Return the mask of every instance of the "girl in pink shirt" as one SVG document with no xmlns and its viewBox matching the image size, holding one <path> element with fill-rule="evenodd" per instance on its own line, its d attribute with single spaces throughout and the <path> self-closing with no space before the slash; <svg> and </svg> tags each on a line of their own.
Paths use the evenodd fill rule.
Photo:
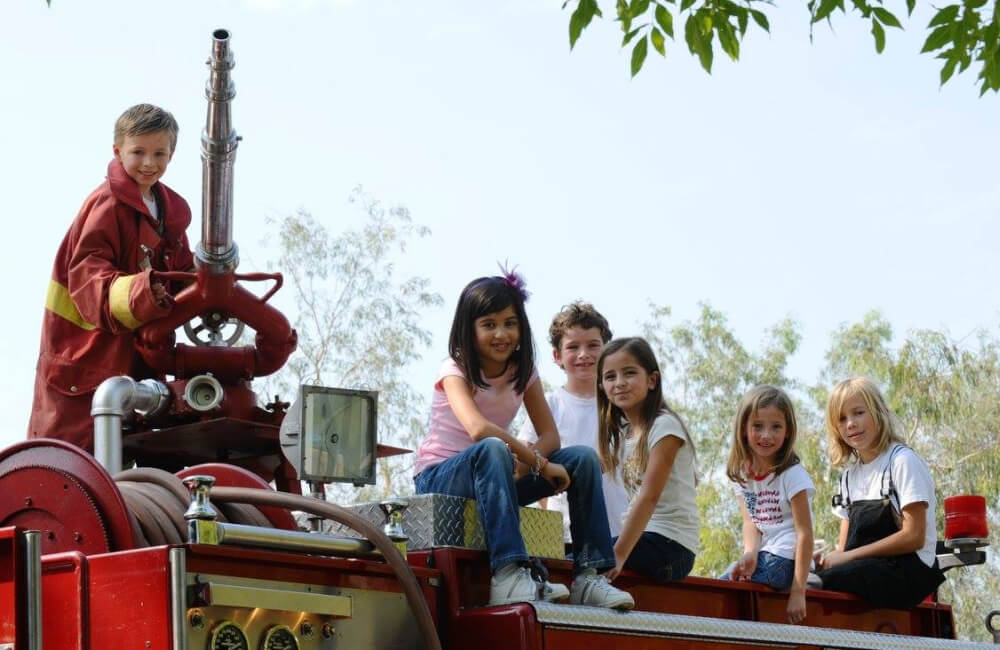
<svg viewBox="0 0 1000 650">
<path fill-rule="evenodd" d="M 475 499 L 483 527 L 492 573 L 490 606 L 522 601 L 566 599 L 574 603 L 627 609 L 635 606 L 630 594 L 612 587 L 600 572 L 614 566 L 615 562 L 601 485 L 600 464 L 593 449 L 578 446 L 560 449 L 559 437 L 534 366 L 534 349 L 524 305 L 527 295 L 522 278 L 512 271 L 500 276 L 478 278 L 467 285 L 460 294 L 449 338 L 449 358 L 444 362 L 435 382 L 428 435 L 418 449 L 414 477 L 417 494 L 440 493 Z M 571 588 L 533 579 L 526 565 L 529 560 L 520 532 L 518 507 L 564 491 L 568 494 L 575 575 Z M 522 402 L 539 437 L 534 447 L 521 442 L 507 430 Z"/>
</svg>

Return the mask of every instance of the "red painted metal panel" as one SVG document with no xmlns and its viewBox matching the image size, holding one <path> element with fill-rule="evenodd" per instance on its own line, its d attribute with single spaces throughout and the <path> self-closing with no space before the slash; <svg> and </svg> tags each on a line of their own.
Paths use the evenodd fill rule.
<svg viewBox="0 0 1000 650">
<path fill-rule="evenodd" d="M 90 583 L 86 606 L 89 610 L 89 648 L 96 650 L 109 650 L 115 648 L 145 650 L 170 650 L 172 640 L 170 620 L 170 594 L 168 546 L 150 548 L 89 557 Z"/>
<path fill-rule="evenodd" d="M 43 640 L 45 648 L 57 648 L 61 650 L 84 650 L 90 647 L 87 643 L 88 614 L 87 609 L 87 595 L 89 588 L 88 558 L 77 551 L 44 556 L 42 563 L 42 612 Z"/>
<path fill-rule="evenodd" d="M 22 560 L 23 542 L 20 535 L 22 531 L 15 527 L 0 528 L 0 643 L 14 643 L 16 647 L 21 647 L 26 642 L 25 615 L 24 607 L 26 600 L 24 595 L 26 576 Z"/>
</svg>

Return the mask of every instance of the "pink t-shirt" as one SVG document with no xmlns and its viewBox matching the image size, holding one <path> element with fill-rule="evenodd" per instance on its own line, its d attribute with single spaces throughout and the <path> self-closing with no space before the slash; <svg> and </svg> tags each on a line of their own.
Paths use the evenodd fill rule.
<svg viewBox="0 0 1000 650">
<path fill-rule="evenodd" d="M 415 475 L 469 448 L 473 443 L 472 438 L 454 415 L 442 385 L 443 378 L 450 376 L 466 377 L 461 368 L 449 357 L 442 365 L 435 382 L 431 405 L 429 431 L 427 436 L 418 448 L 414 471 Z M 499 377 L 490 379 L 483 377 L 488 388 L 473 387 L 473 400 L 483 416 L 492 423 L 506 430 L 523 402 L 523 394 L 515 392 L 513 382 L 514 368 Z M 539 379 L 534 368 L 528 382 L 528 388 Z"/>
</svg>

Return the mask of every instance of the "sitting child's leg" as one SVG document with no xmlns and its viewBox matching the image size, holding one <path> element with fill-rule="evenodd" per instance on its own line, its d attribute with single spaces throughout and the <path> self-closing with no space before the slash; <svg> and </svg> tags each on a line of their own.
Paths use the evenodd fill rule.
<svg viewBox="0 0 1000 650">
<path fill-rule="evenodd" d="M 644 531 L 625 563 L 625 568 L 630 569 L 664 582 L 669 582 L 681 580 L 689 574 L 694 564 L 695 554 L 679 543 L 651 531 Z"/>
<path fill-rule="evenodd" d="M 634 601 L 630 594 L 614 587 L 598 571 L 613 567 L 615 563 L 601 480 L 600 466 L 595 450 L 582 446 L 572 446 L 557 450 L 548 457 L 550 461 L 564 466 L 571 480 L 567 493 L 568 497 L 575 577 L 570 594 L 571 603 L 623 609 L 634 608 Z M 519 503 L 526 504 L 553 494 L 552 486 L 544 479 L 533 475 L 520 480 L 517 484 Z"/>
<path fill-rule="evenodd" d="M 476 443 L 464 451 L 438 464 L 428 468 L 414 478 L 417 494 L 436 493 L 475 499 L 489 554 L 490 567 L 494 571 L 507 564 L 527 561 L 528 557 L 519 528 L 519 512 L 513 478 L 513 460 L 505 444 L 499 438 L 487 438 Z"/>
<path fill-rule="evenodd" d="M 757 556 L 757 567 L 750 579 L 751 582 L 767 585 L 777 590 L 783 591 L 789 589 L 794 579 L 794 560 L 778 556 L 762 550 Z"/>
</svg>

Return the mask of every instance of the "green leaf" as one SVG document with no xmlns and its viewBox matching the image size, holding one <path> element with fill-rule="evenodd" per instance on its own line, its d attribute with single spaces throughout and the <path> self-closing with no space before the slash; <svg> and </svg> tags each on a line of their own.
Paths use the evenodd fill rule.
<svg viewBox="0 0 1000 650">
<path fill-rule="evenodd" d="M 983 6 L 987 3 L 987 0 L 963 0 L 964 5 L 968 8 L 974 9 L 979 8 Z"/>
<path fill-rule="evenodd" d="M 872 26 L 871 33 L 873 34 L 875 41 L 875 46 L 877 53 L 881 54 L 883 52 L 885 45 L 885 33 L 883 28 L 876 19 L 872 19 Z"/>
<path fill-rule="evenodd" d="M 635 36 L 642 29 L 642 25 L 632 30 L 623 37 L 622 47 L 626 46 Z"/>
<path fill-rule="evenodd" d="M 947 24 L 939 27 L 933 31 L 927 38 L 921 50 L 921 53 L 930 52 L 936 50 L 953 41 L 954 28 L 954 24 Z"/>
<path fill-rule="evenodd" d="M 655 19 L 661 30 L 672 38 L 674 38 L 673 23 L 673 18 L 671 12 L 662 5 L 657 5 L 655 12 Z"/>
<path fill-rule="evenodd" d="M 960 5 L 950 5 L 939 10 L 928 24 L 928 28 L 953 22 L 957 16 L 960 10 Z"/>
<path fill-rule="evenodd" d="M 583 31 L 590 23 L 594 16 L 600 14 L 598 7 L 595 0 L 580 0 L 570 19 L 569 28 L 570 45 L 572 49 Z"/>
<path fill-rule="evenodd" d="M 820 3 L 813 16 L 811 22 L 814 23 L 820 22 L 828 17 L 838 5 L 837 0 L 820 0 Z"/>
<path fill-rule="evenodd" d="M 641 69 L 647 54 L 647 40 L 644 38 L 637 42 L 632 51 L 631 62 L 631 76 L 634 77 Z"/>
<path fill-rule="evenodd" d="M 650 0 L 632 0 L 629 9 L 630 14 L 633 19 L 642 15 L 648 10 L 650 4 Z"/>
<path fill-rule="evenodd" d="M 742 9 L 736 13 L 738 23 L 740 36 L 741 38 L 745 35 L 748 24 L 748 17 L 749 11 L 744 8 L 740 8 Z"/>
<path fill-rule="evenodd" d="M 703 16 L 705 10 L 701 10 L 689 15 L 685 25 L 685 35 L 690 49 L 692 53 L 697 55 L 702 66 L 710 74 L 713 61 L 712 36 L 713 32 L 709 31 L 706 33 L 702 31 L 702 27 L 705 16 Z M 712 20 L 708 17 L 709 22 Z"/>
<path fill-rule="evenodd" d="M 682 0 L 681 2 L 680 11 L 684 11 L 689 8 L 694 4 L 695 0 Z"/>
<path fill-rule="evenodd" d="M 739 57 L 739 42 L 735 35 L 731 24 L 723 20 L 716 22 L 716 30 L 719 36 L 720 44 L 723 50 L 733 61 L 737 61 Z"/>
<path fill-rule="evenodd" d="M 650 40 L 654 48 L 663 56 L 665 56 L 665 39 L 663 34 L 657 27 L 653 27 L 650 34 Z"/>
<path fill-rule="evenodd" d="M 951 59 L 945 63 L 940 72 L 940 85 L 944 85 L 951 77 L 953 75 L 954 71 L 957 61 L 956 59 Z"/>
<path fill-rule="evenodd" d="M 911 16 L 914 9 L 916 5 L 916 0 L 906 0 L 906 4 L 907 8 L 908 16 Z"/>
<path fill-rule="evenodd" d="M 750 9 L 751 16 L 756 23 L 765 31 L 769 33 L 769 22 L 767 17 L 762 11 Z"/>
<path fill-rule="evenodd" d="M 902 26 L 896 17 L 889 11 L 881 7 L 874 7 L 873 10 L 879 21 L 885 25 L 891 27 L 901 28 Z"/>
</svg>

